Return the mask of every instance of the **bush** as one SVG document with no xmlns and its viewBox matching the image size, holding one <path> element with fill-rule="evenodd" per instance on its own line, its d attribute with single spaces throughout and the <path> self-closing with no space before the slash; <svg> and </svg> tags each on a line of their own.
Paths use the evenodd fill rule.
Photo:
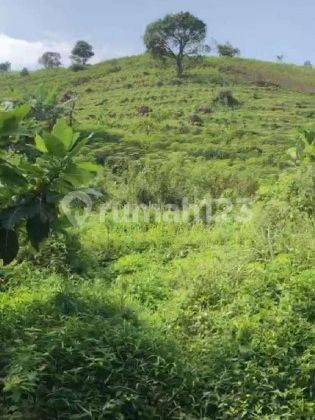
<svg viewBox="0 0 315 420">
<path fill-rule="evenodd" d="M 197 126 L 201 126 L 203 125 L 203 121 L 202 118 L 195 114 L 194 114 L 190 116 L 190 123 L 193 125 Z"/>
<path fill-rule="evenodd" d="M 232 92 L 229 90 L 221 90 L 218 94 L 214 101 L 214 104 L 222 105 L 224 106 L 235 107 L 240 105 L 240 102 L 234 97 Z"/>
<path fill-rule="evenodd" d="M 22 77 L 26 77 L 29 76 L 29 72 L 27 68 L 25 67 L 21 70 L 20 74 Z"/>
<path fill-rule="evenodd" d="M 220 56 L 229 57 L 234 57 L 240 55 L 240 50 L 237 48 L 233 47 L 230 43 L 225 43 L 227 44 L 220 44 L 217 46 L 217 50 Z"/>
<path fill-rule="evenodd" d="M 22 251 L 19 255 L 19 260 L 20 264 L 24 260 L 31 262 L 34 267 L 44 269 L 67 276 L 78 275 L 84 277 L 88 276 L 91 270 L 95 268 L 95 258 L 84 250 L 77 235 L 72 232 L 71 234 L 65 232 L 63 233 L 55 234 L 51 235 L 41 247 L 38 252 L 35 253 L 33 249 L 29 247 L 24 247 Z"/>
<path fill-rule="evenodd" d="M 88 67 L 89 66 L 82 64 L 78 63 L 74 63 L 69 67 L 71 71 L 76 72 L 82 71 L 87 69 Z"/>
<path fill-rule="evenodd" d="M 152 111 L 152 109 L 150 107 L 143 105 L 138 108 L 138 114 L 141 116 L 148 116 Z"/>
<path fill-rule="evenodd" d="M 200 107 L 202 108 L 198 108 L 197 110 L 199 113 L 206 114 L 210 114 L 212 113 L 212 109 L 209 107 Z"/>
<path fill-rule="evenodd" d="M 9 62 L 4 62 L 0 63 L 0 73 L 5 73 L 10 72 L 11 68 L 11 63 Z"/>
</svg>

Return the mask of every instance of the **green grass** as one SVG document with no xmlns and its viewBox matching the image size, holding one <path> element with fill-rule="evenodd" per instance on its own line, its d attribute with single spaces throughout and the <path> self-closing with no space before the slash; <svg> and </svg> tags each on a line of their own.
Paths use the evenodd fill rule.
<svg viewBox="0 0 315 420">
<path fill-rule="evenodd" d="M 96 209 L 83 226 L 69 229 L 70 236 L 52 236 L 37 254 L 24 246 L 17 263 L 0 271 L 0 417 L 6 419 L 239 419 L 310 419 L 314 414 L 313 391 L 314 353 L 314 224 L 314 174 L 312 166 L 291 167 L 285 151 L 295 143 L 297 128 L 312 126 L 314 119 L 314 71 L 297 67 L 237 59 L 229 60 L 212 58 L 195 68 L 188 69 L 186 77 L 179 83 L 172 68 L 161 69 L 145 56 L 102 63 L 77 74 L 66 70 L 36 72 L 27 78 L 11 75 L 0 78 L 1 98 L 17 100 L 32 93 L 42 84 L 58 88 L 61 97 L 68 91 L 79 93 L 76 115 L 77 124 L 83 131 L 95 131 L 94 141 L 86 152 L 93 159 L 104 163 L 104 171 L 97 184 L 105 199 L 117 203 L 119 220 L 110 212 L 101 220 Z M 165 222 L 171 213 L 163 212 L 164 220 L 122 221 L 124 203 L 180 204 L 184 197 L 190 201 L 206 198 L 250 198 L 252 218 L 242 221 L 237 218 L 241 209 L 238 205 L 224 218 L 224 207 L 217 206 L 215 220 L 207 224 L 189 218 L 187 223 Z M 221 89 L 230 89 L 241 105 L 234 108 L 215 105 L 214 100 Z M 147 105 L 152 111 L 147 117 L 139 116 L 138 108 Z M 202 126 L 192 124 L 190 117 L 196 113 L 202 120 Z M 197 111 L 207 106 L 213 110 L 208 115 Z"/>
<path fill-rule="evenodd" d="M 187 162 L 189 172 L 193 169 L 201 179 L 209 179 L 201 189 L 198 182 L 187 177 L 182 182 L 182 189 L 191 194 L 196 187 L 201 197 L 207 193 L 219 174 L 224 179 L 215 194 L 220 195 L 227 186 L 224 177 L 235 178 L 235 189 L 239 194 L 241 189 L 246 196 L 252 193 L 254 180 L 276 177 L 286 164 L 287 157 L 285 151 L 295 143 L 297 127 L 307 127 L 313 124 L 314 114 L 315 70 L 293 66 L 238 59 L 209 58 L 199 67 L 188 68 L 185 80 L 177 81 L 173 67 L 159 68 L 147 55 L 101 63 L 77 74 L 65 69 L 35 72 L 26 78 L 14 75 L 0 77 L 1 99 L 19 99 L 30 96 L 43 84 L 49 88 L 58 90 L 61 99 L 67 91 L 78 95 L 76 116 L 80 129 L 95 133 L 92 156 L 105 163 L 111 173 L 110 180 L 118 186 L 112 170 L 129 179 L 130 173 L 141 172 L 142 168 L 170 160 L 172 166 L 177 159 L 180 163 L 177 170 L 182 171 L 182 161 Z M 221 89 L 230 89 L 241 104 L 238 108 L 219 106 L 212 103 Z M 141 106 L 148 106 L 152 112 L 147 116 L 140 116 L 138 111 Z M 196 126 L 190 120 L 195 113 L 202 119 L 202 126 Z M 213 111 L 208 114 L 198 113 L 199 108 L 209 108 Z M 123 194 L 120 187 L 116 195 Z M 261 88 L 261 81 L 267 85 Z"/>
</svg>

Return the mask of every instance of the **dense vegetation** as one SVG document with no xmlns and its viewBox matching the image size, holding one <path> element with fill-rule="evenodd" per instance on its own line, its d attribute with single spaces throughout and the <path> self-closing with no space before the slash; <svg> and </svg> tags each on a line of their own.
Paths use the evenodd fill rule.
<svg viewBox="0 0 315 420">
<path fill-rule="evenodd" d="M 33 107 L 27 119 L 32 131 L 49 131 L 63 114 L 83 139 L 94 133 L 77 158 L 102 165 L 103 172 L 90 186 L 102 193 L 94 198 L 94 211 L 84 224 L 62 230 L 56 229 L 36 252 L 26 240 L 26 231 L 20 226 L 21 246 L 15 263 L 0 269 L 0 412 L 2 418 L 165 419 L 236 418 L 267 419 L 309 419 L 314 413 L 313 393 L 314 252 L 314 159 L 315 73 L 312 69 L 231 58 L 187 59 L 185 76 L 177 80 L 172 66 L 155 63 L 148 55 L 102 63 L 77 73 L 64 69 L 51 69 L 26 75 L 8 74 L 0 76 L 1 100 L 19 105 L 26 102 Z M 186 221 L 175 222 L 172 211 L 165 209 L 155 218 L 152 205 L 176 204 L 182 213 L 183 199 L 197 203 L 200 217 L 188 216 Z M 148 218 L 129 219 L 126 204 L 151 205 Z M 204 199 L 214 200 L 213 217 L 207 221 L 202 213 Z M 12 164 L 16 155 L 23 153 L 30 159 L 29 148 L 7 148 Z M 100 218 L 98 209 L 104 203 L 116 208 Z M 243 202 L 250 217 L 240 218 Z M 230 208 L 221 205 L 222 198 L 229 200 Z"/>
</svg>

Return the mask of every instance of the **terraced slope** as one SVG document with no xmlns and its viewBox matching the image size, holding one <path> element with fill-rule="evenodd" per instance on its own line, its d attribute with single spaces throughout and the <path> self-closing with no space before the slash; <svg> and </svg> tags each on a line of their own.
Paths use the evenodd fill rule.
<svg viewBox="0 0 315 420">
<path fill-rule="evenodd" d="M 139 170 L 129 166 L 137 160 L 141 168 L 170 161 L 170 166 L 174 168 L 174 161 L 179 162 L 180 171 L 196 171 L 196 179 L 202 179 L 203 186 L 183 179 L 181 188 L 189 195 L 197 188 L 199 196 L 208 193 L 219 195 L 228 186 L 224 179 L 220 180 L 222 185 L 215 189 L 212 184 L 218 184 L 218 175 L 236 179 L 234 187 L 239 194 L 247 195 L 252 193 L 259 178 L 268 178 L 279 174 L 286 165 L 287 159 L 285 151 L 295 143 L 297 129 L 313 124 L 315 113 L 315 70 L 286 65 L 238 59 L 211 58 L 196 67 L 189 68 L 184 80 L 176 80 L 173 67 L 160 68 L 147 55 L 105 62 L 78 73 L 63 69 L 37 72 L 25 78 L 18 75 L 2 76 L 0 80 L 0 98 L 5 100 L 18 99 L 32 95 L 41 85 L 58 90 L 61 99 L 70 94 L 78 95 L 76 118 L 81 129 L 96 132 L 93 145 L 96 158 L 102 163 L 106 161 L 109 167 L 127 171 L 127 178 Z M 226 106 L 215 101 L 221 89 L 230 90 L 240 105 L 233 107 Z"/>
</svg>

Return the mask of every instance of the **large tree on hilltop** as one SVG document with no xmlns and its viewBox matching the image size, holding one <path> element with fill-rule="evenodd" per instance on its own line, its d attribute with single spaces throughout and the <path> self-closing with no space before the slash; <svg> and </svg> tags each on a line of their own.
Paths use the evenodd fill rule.
<svg viewBox="0 0 315 420">
<path fill-rule="evenodd" d="M 206 37 L 207 29 L 206 24 L 202 21 L 188 12 L 179 12 L 181 13 L 168 15 L 163 18 L 152 23 L 147 28 L 144 37 L 144 42 L 147 49 L 156 58 L 169 58 L 174 59 L 176 63 L 178 76 L 181 77 L 184 71 L 184 66 L 183 61 L 186 56 L 196 55 L 210 49 L 204 43 Z"/>
<path fill-rule="evenodd" d="M 74 63 L 78 64 L 85 65 L 90 58 L 94 56 L 94 53 L 93 48 L 90 44 L 85 41 L 81 40 L 76 43 L 71 53 L 71 57 L 70 57 Z"/>
</svg>

